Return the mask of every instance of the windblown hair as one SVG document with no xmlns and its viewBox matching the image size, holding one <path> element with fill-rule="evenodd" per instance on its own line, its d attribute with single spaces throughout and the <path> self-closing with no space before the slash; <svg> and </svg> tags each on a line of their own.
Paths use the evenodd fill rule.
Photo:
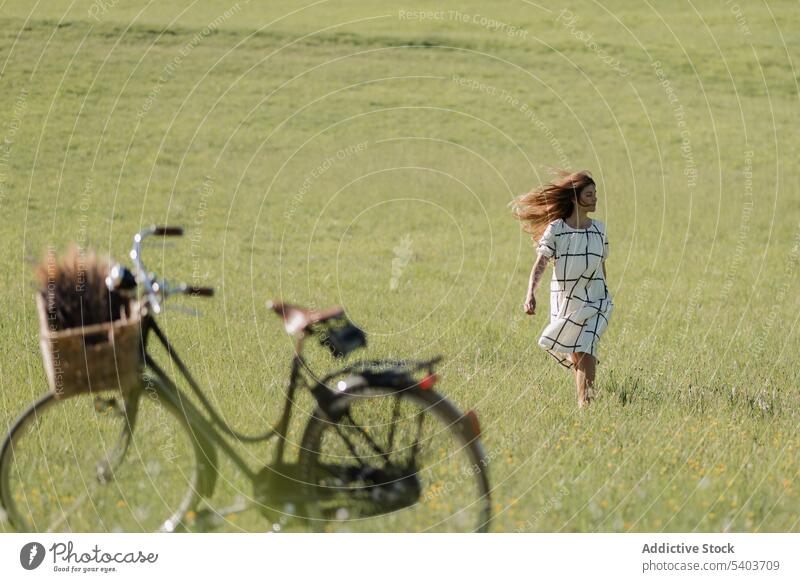
<svg viewBox="0 0 800 582">
<path fill-rule="evenodd" d="M 85 326 L 119 319 L 128 302 L 115 291 L 110 292 L 106 286 L 105 279 L 109 272 L 109 261 L 100 258 L 92 251 L 83 254 L 73 245 L 64 256 L 57 257 L 52 249 L 48 251 L 43 261 L 38 265 L 37 276 L 40 286 L 39 290 L 45 302 L 48 316 L 48 323 L 56 330 Z"/>
<path fill-rule="evenodd" d="M 521 221 L 523 230 L 531 235 L 534 240 L 538 240 L 546 228 L 548 224 L 560 218 L 567 218 L 572 214 L 576 198 L 584 188 L 595 183 L 588 171 L 580 171 L 571 173 L 564 170 L 554 170 L 560 178 L 537 189 L 518 197 L 509 204 L 512 205 L 514 217 Z"/>
</svg>

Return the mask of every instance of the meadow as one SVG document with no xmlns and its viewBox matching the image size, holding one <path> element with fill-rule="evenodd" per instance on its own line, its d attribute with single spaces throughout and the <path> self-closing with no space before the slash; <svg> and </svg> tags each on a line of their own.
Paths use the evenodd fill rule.
<svg viewBox="0 0 800 582">
<path fill-rule="evenodd" d="M 798 341 L 800 241 L 800 135 L 795 128 L 799 102 L 800 22 L 794 2 L 573 2 L 568 7 L 520 1 L 398 4 L 363 0 L 310 2 L 53 0 L 45 3 L 5 0 L 0 7 L 0 89 L 5 101 L 0 122 L 0 278 L 0 423 L 4 428 L 45 388 L 34 299 L 34 265 L 49 244 L 64 250 L 71 241 L 124 260 L 134 232 L 152 223 L 185 225 L 185 239 L 147 247 L 148 267 L 171 280 L 216 286 L 218 296 L 206 302 L 174 301 L 201 311 L 167 310 L 159 320 L 230 423 L 254 433 L 278 418 L 292 345 L 264 302 L 271 298 L 312 306 L 342 305 L 369 337 L 369 357 L 445 357 L 439 389 L 463 409 L 475 409 L 480 419 L 494 486 L 495 531 L 773 531 L 800 531 Z M 599 347 L 598 400 L 587 412 L 577 410 L 573 377 L 535 344 L 548 316 L 546 283 L 539 290 L 537 315 L 526 316 L 521 309 L 534 252 L 532 242 L 510 215 L 510 199 L 547 181 L 550 165 L 589 170 L 598 182 L 598 218 L 609 232 L 608 280 L 616 311 Z M 212 502 L 222 507 L 247 492 L 232 472 Z M 257 515 L 243 514 L 221 525 L 222 531 L 257 531 L 266 525 Z M 321 351 L 311 359 L 321 370 L 334 364 Z"/>
</svg>

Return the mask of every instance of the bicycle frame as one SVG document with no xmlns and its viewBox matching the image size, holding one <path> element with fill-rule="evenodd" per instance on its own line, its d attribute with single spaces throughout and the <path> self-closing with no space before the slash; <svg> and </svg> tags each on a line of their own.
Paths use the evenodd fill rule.
<svg viewBox="0 0 800 582">
<path fill-rule="evenodd" d="M 342 391 L 337 392 L 328 387 L 328 383 L 335 378 L 350 373 L 354 373 L 381 381 L 383 385 L 396 386 L 401 389 L 417 384 L 427 389 L 436 382 L 434 367 L 441 359 L 441 355 L 426 361 L 414 361 L 410 367 L 411 362 L 395 360 L 378 360 L 360 361 L 333 371 L 320 379 L 310 382 L 303 378 L 302 371 L 309 368 L 302 354 L 303 342 L 308 337 L 305 333 L 295 338 L 294 352 L 283 410 L 277 423 L 266 434 L 255 436 L 243 435 L 232 429 L 224 422 L 202 392 L 201 388 L 152 316 L 148 313 L 143 319 L 143 353 L 145 364 L 154 374 L 160 390 L 179 409 L 184 411 L 191 426 L 201 428 L 202 435 L 221 447 L 244 473 L 252 478 L 255 474 L 235 452 L 220 432 L 213 427 L 217 424 L 224 433 L 242 442 L 266 442 L 279 436 L 274 462 L 278 464 L 283 462 L 285 443 L 291 419 L 295 393 L 301 383 L 307 388 L 320 408 L 327 413 L 331 403 L 341 396 Z M 184 396 L 172 380 L 147 352 L 147 341 L 151 330 L 167 352 L 171 360 L 199 399 L 213 421 L 209 422 L 197 406 Z M 423 369 L 427 370 L 427 376 L 418 382 L 414 382 L 409 373 Z"/>
<path fill-rule="evenodd" d="M 359 368 L 359 374 L 380 377 L 384 385 L 395 385 L 400 389 L 408 387 L 414 383 L 408 374 L 394 370 L 375 371 L 376 367 L 396 366 L 402 363 L 394 360 L 379 360 L 356 363 L 331 372 L 318 381 L 308 382 L 302 377 L 302 369 L 309 369 L 301 351 L 306 335 L 295 338 L 295 347 L 292 359 L 290 377 L 282 412 L 278 422 L 263 435 L 253 436 L 242 435 L 229 427 L 220 417 L 203 393 L 201 388 L 152 316 L 148 314 L 143 319 L 143 350 L 146 367 L 155 375 L 152 380 L 158 397 L 164 397 L 184 415 L 191 430 L 205 453 L 207 463 L 216 471 L 216 446 L 220 449 L 252 483 L 256 483 L 259 475 L 269 464 L 252 469 L 237 452 L 225 436 L 233 437 L 242 442 L 267 442 L 278 436 L 278 441 L 272 466 L 284 466 L 285 445 L 290 425 L 295 394 L 301 383 L 307 387 L 321 409 L 327 413 L 330 404 L 342 395 L 328 388 L 327 383 L 337 377 L 352 372 L 360 365 L 366 364 L 368 368 Z M 211 418 L 210 422 L 203 413 L 176 385 L 166 372 L 148 353 L 147 344 L 150 331 L 154 334 Z M 427 368 L 429 375 L 424 381 L 435 382 L 433 367 L 441 358 L 437 357 L 427 362 L 416 362 L 416 369 Z M 211 477 L 208 494 L 212 494 L 216 477 L 216 473 Z"/>
<path fill-rule="evenodd" d="M 290 377 L 282 413 L 278 421 L 266 434 L 253 437 L 240 436 L 225 425 L 203 394 L 201 388 L 152 316 L 148 316 L 144 322 L 143 337 L 144 358 L 146 366 L 154 375 L 153 382 L 157 395 L 165 398 L 186 416 L 187 421 L 192 430 L 198 431 L 201 439 L 220 448 L 250 480 L 255 480 L 259 470 L 253 470 L 235 450 L 225 437 L 225 433 L 247 442 L 266 442 L 279 437 L 275 453 L 274 464 L 282 464 L 285 451 L 285 440 L 288 433 L 295 394 L 301 380 L 301 368 L 307 366 L 300 352 L 303 339 L 298 339 L 292 360 Z M 151 331 L 167 351 L 171 360 L 197 396 L 213 420 L 209 421 L 203 413 L 177 386 L 164 370 L 147 352 L 147 338 Z M 320 384 L 310 390 L 315 396 L 319 405 L 324 407 L 326 398 L 319 398 L 320 389 L 325 390 L 330 398 L 336 398 L 335 394 Z M 214 427 L 221 423 L 222 432 Z"/>
</svg>

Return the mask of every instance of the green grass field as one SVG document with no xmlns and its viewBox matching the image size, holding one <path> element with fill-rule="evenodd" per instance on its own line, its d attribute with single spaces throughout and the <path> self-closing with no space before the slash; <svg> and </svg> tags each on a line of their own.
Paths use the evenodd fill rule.
<svg viewBox="0 0 800 582">
<path fill-rule="evenodd" d="M 184 224 L 186 239 L 148 247 L 149 267 L 165 277 L 216 286 L 219 295 L 201 304 L 202 318 L 170 310 L 160 320 L 227 419 L 246 432 L 261 430 L 279 414 L 292 346 L 264 303 L 270 297 L 316 306 L 341 304 L 370 337 L 369 356 L 446 357 L 439 389 L 463 409 L 477 410 L 492 463 L 496 531 L 800 531 L 798 334 L 800 239 L 798 133 L 800 19 L 794 2 L 584 2 L 546 7 L 523 1 L 439 3 L 325 2 L 173 2 L 57 0 L 41 3 L 7 0 L 0 5 L 0 89 L 4 98 L 0 168 L 2 292 L 0 296 L 0 421 L 4 427 L 47 386 L 39 353 L 33 265 L 49 243 L 65 249 L 70 240 L 124 258 L 134 232 L 151 223 Z M 598 213 L 609 231 L 608 278 L 616 309 L 599 351 L 597 406 L 582 414 L 576 408 L 574 379 L 535 344 L 548 316 L 546 282 L 539 290 L 537 315 L 528 318 L 521 308 L 534 253 L 506 206 L 512 197 L 541 184 L 554 164 L 592 171 L 598 183 Z M 223 506 L 248 487 L 231 470 L 213 502 Z M 221 529 L 258 531 L 266 522 L 244 513 Z M 311 359 L 320 369 L 332 364 L 321 352 Z M 268 451 L 255 449 L 253 463 Z"/>
</svg>

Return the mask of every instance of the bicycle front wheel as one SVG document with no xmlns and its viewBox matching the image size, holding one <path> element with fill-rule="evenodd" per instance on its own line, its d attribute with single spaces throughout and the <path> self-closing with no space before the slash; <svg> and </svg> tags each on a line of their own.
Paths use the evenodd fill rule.
<svg viewBox="0 0 800 582">
<path fill-rule="evenodd" d="M 186 427 L 185 420 L 172 405 L 156 392 L 143 391 L 124 400 L 119 392 L 79 395 L 58 401 L 51 392 L 31 406 L 17 421 L 4 441 L 0 458 L 0 494 L 8 523 L 17 531 L 124 532 L 173 531 L 196 500 L 200 478 L 200 449 Z"/>
<path fill-rule="evenodd" d="M 487 458 L 480 442 L 476 417 L 463 414 L 440 394 L 416 387 L 403 389 L 364 385 L 351 388 L 332 403 L 328 415 L 319 410 L 312 417 L 305 431 L 299 460 L 304 476 L 303 480 L 310 500 L 306 505 L 305 514 L 315 529 L 335 529 L 341 531 L 443 532 L 464 531 L 488 532 L 491 516 L 491 505 Z"/>
</svg>

